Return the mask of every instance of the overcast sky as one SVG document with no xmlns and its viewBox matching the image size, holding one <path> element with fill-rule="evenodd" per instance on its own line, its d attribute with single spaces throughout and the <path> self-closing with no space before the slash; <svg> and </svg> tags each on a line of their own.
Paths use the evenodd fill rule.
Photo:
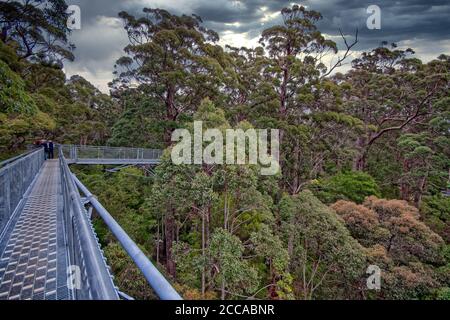
<svg viewBox="0 0 450 320">
<path fill-rule="evenodd" d="M 256 46 L 261 30 L 280 22 L 280 10 L 284 7 L 294 4 L 294 2 L 279 0 L 244 0 L 240 1 L 228 0 L 67 0 L 67 5 L 74 4 L 81 8 L 81 29 L 73 31 L 70 37 L 76 48 L 75 52 L 76 61 L 65 64 L 65 70 L 68 76 L 78 74 L 84 77 L 104 92 L 108 92 L 107 83 L 112 80 L 112 74 L 114 63 L 123 53 L 122 49 L 128 44 L 122 21 L 118 18 L 118 13 L 124 10 L 138 16 L 144 7 L 162 8 L 176 14 L 196 14 L 201 16 L 206 26 L 217 31 L 221 38 L 220 43 L 236 46 Z M 323 17 L 318 28 L 329 38 L 341 45 L 339 35 L 339 28 L 350 37 L 358 27 L 359 33 L 359 42 L 355 48 L 354 54 L 377 47 L 383 41 L 395 42 L 402 47 L 410 47 L 414 49 L 418 58 L 428 61 L 443 53 L 450 54 L 450 0 L 404 0 L 400 1 L 384 0 L 310 0 L 295 2 L 322 13 Z M 381 10 L 381 30 L 369 30 L 366 25 L 366 20 L 371 15 L 365 11 L 369 5 L 378 5 Z"/>
</svg>

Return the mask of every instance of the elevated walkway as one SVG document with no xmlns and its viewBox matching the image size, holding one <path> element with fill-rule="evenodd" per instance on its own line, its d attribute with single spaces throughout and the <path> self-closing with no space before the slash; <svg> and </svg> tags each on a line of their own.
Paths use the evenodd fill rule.
<svg viewBox="0 0 450 320">
<path fill-rule="evenodd" d="M 160 299 L 175 300 L 182 299 L 170 284 L 108 212 L 80 181 L 71 173 L 68 163 L 102 164 L 105 159 L 112 164 L 129 164 L 133 160 L 137 164 L 158 164 L 161 152 L 157 150 L 125 148 L 60 146 L 57 159 L 44 161 L 44 149 L 38 149 L 6 161 L 0 169 L 0 300 L 63 300 L 67 299 L 80 300 L 114 300 L 131 298 L 115 286 L 90 218 L 93 210 L 98 214 L 137 266 Z"/>
<path fill-rule="evenodd" d="M 137 148 L 108 147 L 104 146 L 88 146 L 66 145 L 62 145 L 61 147 L 68 164 L 92 164 L 115 165 L 156 165 L 160 163 L 160 159 L 162 155 L 162 150 L 155 149 Z"/>
<path fill-rule="evenodd" d="M 66 242 L 63 231 L 63 225 L 62 216 L 57 214 L 62 208 L 61 184 L 58 160 L 50 160 L 45 162 L 29 192 L 23 199 L 23 207 L 11 221 L 0 241 L 0 299 L 25 299 L 42 300 L 71 299 L 71 292 L 67 286 L 67 277 L 66 272 L 68 265 L 66 250 Z"/>
</svg>

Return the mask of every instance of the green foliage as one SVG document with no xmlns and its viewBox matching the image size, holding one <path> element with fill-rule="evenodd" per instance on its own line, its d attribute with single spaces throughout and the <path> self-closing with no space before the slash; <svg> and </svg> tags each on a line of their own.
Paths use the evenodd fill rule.
<svg viewBox="0 0 450 320">
<path fill-rule="evenodd" d="M 104 253 L 108 260 L 107 261 L 114 275 L 114 284 L 119 287 L 121 291 L 136 299 L 154 300 L 157 299 L 157 295 L 153 292 L 148 284 L 147 280 L 143 277 L 141 272 L 119 243 L 115 242 L 104 247 Z"/>
<path fill-rule="evenodd" d="M 0 112 L 10 114 L 18 114 L 33 115 L 38 111 L 35 102 L 25 90 L 25 85 L 20 76 L 13 72 L 6 63 L 0 60 Z"/>
<path fill-rule="evenodd" d="M 218 37 L 217 33 L 204 27 L 200 18 L 195 15 L 189 16 L 185 15 L 179 16 L 173 15 L 164 9 L 143 8 L 143 16 L 137 18 L 126 12 L 120 12 L 119 16 L 123 19 L 126 31 L 129 35 L 130 43 L 125 49 L 127 55 L 117 60 L 115 73 L 118 77 L 111 83 L 116 93 L 126 92 L 133 81 L 138 81 L 138 90 L 144 92 L 160 102 L 165 109 L 160 119 L 166 121 L 164 131 L 164 142 L 166 146 L 170 145 L 170 134 L 176 126 L 176 121 L 196 109 L 202 99 L 208 96 L 213 97 L 220 97 L 221 93 L 219 89 L 224 72 L 224 67 L 227 60 L 221 47 L 216 44 Z"/>
<path fill-rule="evenodd" d="M 39 135 L 52 130 L 55 128 L 55 121 L 51 116 L 39 110 L 33 96 L 26 90 L 24 82 L 20 75 L 10 69 L 6 63 L 0 60 L 0 151 L 4 152 L 23 148 L 25 142 L 31 140 L 34 136 Z"/>
<path fill-rule="evenodd" d="M 363 249 L 351 235 L 335 212 L 322 203 L 309 191 L 305 191 L 294 196 L 285 195 L 280 202 L 281 227 L 284 242 L 288 249 L 290 260 L 290 269 L 295 278 L 297 290 L 296 297 L 302 299 L 311 299 L 317 296 L 324 298 L 336 298 L 350 296 L 355 293 L 352 286 L 359 281 L 363 273 L 365 258 Z M 340 286 L 335 286 L 331 283 L 340 283 Z"/>
<path fill-rule="evenodd" d="M 214 265 L 217 273 L 214 279 L 216 286 L 235 294 L 252 294 L 257 288 L 257 271 L 249 265 L 248 261 L 242 259 L 244 248 L 239 238 L 234 236 L 224 229 L 218 228 L 213 233 L 210 240 L 208 256 L 210 260 L 210 264 Z"/>
<path fill-rule="evenodd" d="M 284 247 L 281 241 L 278 236 L 274 235 L 273 234 L 268 225 L 264 225 L 256 232 L 252 233 L 250 240 L 255 245 L 255 251 L 257 255 L 263 257 L 270 263 L 270 267 L 274 269 L 274 272 L 281 274 L 286 270 L 289 262 L 289 256 L 287 251 Z"/>
<path fill-rule="evenodd" d="M 448 287 L 444 287 L 446 288 L 441 288 L 437 291 L 436 296 L 436 300 L 450 300 L 450 288 Z"/>
<path fill-rule="evenodd" d="M 64 0 L 50 0 L 44 1 L 32 0 L 27 2 L 19 1 L 6 1 L 0 3 L 0 28 L 2 32 L 0 40 L 6 43 L 13 43 L 17 44 L 17 51 L 20 57 L 24 59 L 32 59 L 38 61 L 47 61 L 58 62 L 62 59 L 74 60 L 71 50 L 74 48 L 68 41 L 67 37 L 69 30 L 67 26 L 67 22 L 69 15 L 66 11 L 67 5 Z"/>
<path fill-rule="evenodd" d="M 109 129 L 116 120 L 118 106 L 109 96 L 102 93 L 80 76 L 74 76 L 66 83 L 65 75 L 60 66 L 51 64 L 41 61 L 35 63 L 19 59 L 16 48 L 12 44 L 6 45 L 0 41 L 0 149 L 2 153 L 24 149 L 26 144 L 30 144 L 38 139 L 49 138 L 63 143 L 93 144 L 102 142 L 104 143 L 109 135 Z"/>
<path fill-rule="evenodd" d="M 329 204 L 341 199 L 354 201 L 358 203 L 362 203 L 366 197 L 372 195 L 379 196 L 380 193 L 378 185 L 372 177 L 366 173 L 358 171 L 352 171 L 346 172 L 339 173 L 333 176 L 313 181 L 310 186 L 311 189 L 318 198 L 322 201 Z"/>
<path fill-rule="evenodd" d="M 415 299 L 424 298 L 433 294 L 434 290 L 446 283 L 445 277 L 440 279 L 441 268 L 445 268 L 444 244 L 442 239 L 419 220 L 418 210 L 403 201 L 378 199 L 374 197 L 370 197 L 361 205 L 346 201 L 337 201 L 332 207 L 344 220 L 353 237 L 366 247 L 369 262 L 378 265 L 383 271 L 383 289 L 374 297 L 392 299 Z"/>
<path fill-rule="evenodd" d="M 121 100 L 125 100 L 125 109 L 114 124 L 111 131 L 111 136 L 108 141 L 108 144 L 115 146 L 143 147 L 157 148 L 164 148 L 164 131 L 169 124 L 161 120 L 161 106 L 156 100 L 129 92 L 123 96 Z"/>
<path fill-rule="evenodd" d="M 420 212 L 426 224 L 437 233 L 443 237 L 448 244 L 450 241 L 450 197 L 446 197 L 439 195 L 429 196 L 424 197 L 420 210 Z"/>
<path fill-rule="evenodd" d="M 103 171 L 101 166 L 86 167 L 82 166 L 72 167 L 73 171 L 94 194 L 127 233 L 139 246 L 148 257 L 152 259 L 155 249 L 155 242 L 154 235 L 156 231 L 156 217 L 152 216 L 145 202 L 145 197 L 151 185 L 151 179 L 143 175 L 142 171 L 136 168 L 127 168 L 115 173 L 108 173 Z M 115 282 L 124 292 L 137 299 L 154 299 L 155 295 L 149 288 L 148 283 L 100 218 L 94 214 L 93 222 L 106 256 L 115 276 Z"/>
</svg>

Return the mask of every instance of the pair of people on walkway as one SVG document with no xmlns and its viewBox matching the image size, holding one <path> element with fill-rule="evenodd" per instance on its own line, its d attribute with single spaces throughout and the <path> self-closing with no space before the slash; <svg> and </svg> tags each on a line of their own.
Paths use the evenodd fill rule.
<svg viewBox="0 0 450 320">
<path fill-rule="evenodd" d="M 41 140 L 39 145 L 44 148 L 45 160 L 54 158 L 54 143 L 50 140 Z"/>
</svg>

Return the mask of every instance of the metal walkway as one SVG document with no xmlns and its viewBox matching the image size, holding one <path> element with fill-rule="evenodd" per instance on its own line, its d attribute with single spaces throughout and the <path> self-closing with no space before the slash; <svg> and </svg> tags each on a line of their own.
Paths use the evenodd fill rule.
<svg viewBox="0 0 450 320">
<path fill-rule="evenodd" d="M 171 285 L 95 197 L 70 170 L 68 163 L 79 163 L 79 159 L 89 159 L 98 164 L 106 161 L 115 161 L 128 164 L 132 161 L 142 164 L 150 165 L 158 163 L 162 152 L 148 149 L 67 146 L 59 145 L 58 159 L 44 161 L 44 150 L 41 148 L 3 162 L 0 167 L 0 300 L 60 300 L 64 299 L 83 300 L 104 300 L 133 299 L 115 286 L 114 282 L 91 221 L 91 215 L 94 211 L 103 221 L 137 266 L 160 299 L 177 300 L 181 298 Z"/>
<path fill-rule="evenodd" d="M 7 230 L 0 242 L 0 299 L 37 299 L 41 300 L 70 299 L 70 291 L 67 286 L 66 270 L 68 266 L 65 246 L 63 225 L 61 215 L 56 214 L 61 211 L 62 200 L 58 160 L 50 160 L 45 162 L 29 194 L 24 197 L 23 209 L 11 220 Z"/>
</svg>

